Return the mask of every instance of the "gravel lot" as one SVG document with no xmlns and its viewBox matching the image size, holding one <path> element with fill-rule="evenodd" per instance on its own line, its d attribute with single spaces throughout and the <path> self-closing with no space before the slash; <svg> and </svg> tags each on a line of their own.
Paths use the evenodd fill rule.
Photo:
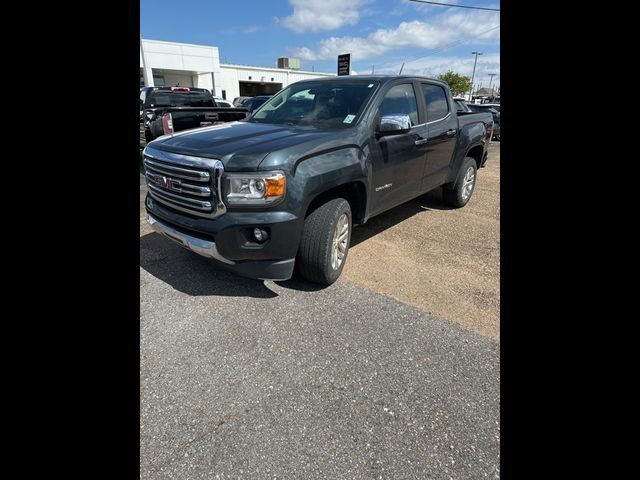
<svg viewBox="0 0 640 480">
<path fill-rule="evenodd" d="M 382 215 L 354 232 L 354 244 L 341 280 L 325 290 L 295 279 L 287 282 L 254 281 L 232 275 L 152 232 L 144 221 L 142 181 L 140 199 L 140 350 L 140 435 L 141 479 L 196 479 L 261 478 L 294 479 L 329 478 L 456 479 L 499 478 L 500 417 L 499 412 L 499 144 L 492 145 L 488 167 L 480 171 L 478 185 L 470 204 L 462 210 L 443 210 L 436 192 Z"/>
<path fill-rule="evenodd" d="M 439 189 L 373 218 L 366 224 L 354 230 L 352 246 L 342 277 L 345 280 L 387 295 L 414 306 L 427 313 L 442 317 L 499 341 L 500 287 L 499 279 L 500 263 L 500 142 L 493 142 L 490 147 L 488 165 L 479 171 L 476 189 L 469 203 L 464 208 L 451 210 L 443 205 Z"/>
</svg>

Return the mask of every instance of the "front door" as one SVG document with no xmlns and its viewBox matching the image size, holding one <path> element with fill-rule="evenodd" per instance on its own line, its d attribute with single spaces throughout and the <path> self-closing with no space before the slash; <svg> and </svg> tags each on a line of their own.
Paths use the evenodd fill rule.
<svg viewBox="0 0 640 480">
<path fill-rule="evenodd" d="M 374 124 L 374 130 L 379 125 L 381 116 L 392 115 L 408 115 L 411 120 L 412 128 L 408 133 L 382 136 L 373 141 L 371 156 L 372 160 L 371 213 L 375 214 L 397 205 L 418 195 L 419 193 L 426 155 L 427 125 L 419 123 L 419 113 L 413 83 L 407 82 L 392 86 L 387 92 L 380 103 Z"/>
</svg>

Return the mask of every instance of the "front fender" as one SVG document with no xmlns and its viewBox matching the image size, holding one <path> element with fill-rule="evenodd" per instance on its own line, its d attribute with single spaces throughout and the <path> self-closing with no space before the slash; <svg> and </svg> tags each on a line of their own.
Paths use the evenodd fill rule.
<svg viewBox="0 0 640 480">
<path fill-rule="evenodd" d="M 296 163 L 294 175 L 295 183 L 302 188 L 303 206 L 304 212 L 313 199 L 325 192 L 339 186 L 356 181 L 362 182 L 367 189 L 367 171 L 366 160 L 362 150 L 356 146 L 348 146 L 343 148 L 325 152 L 319 155 L 303 159 Z"/>
<path fill-rule="evenodd" d="M 276 207 L 280 210 L 292 212 L 299 218 L 303 220 L 311 202 L 320 195 L 334 188 L 353 182 L 361 182 L 368 191 L 366 158 L 361 148 L 356 145 L 348 145 L 343 147 L 334 148 L 303 157 L 292 164 L 288 172 L 287 190 L 285 202 Z M 304 222 L 300 220 L 297 236 L 301 234 Z"/>
</svg>

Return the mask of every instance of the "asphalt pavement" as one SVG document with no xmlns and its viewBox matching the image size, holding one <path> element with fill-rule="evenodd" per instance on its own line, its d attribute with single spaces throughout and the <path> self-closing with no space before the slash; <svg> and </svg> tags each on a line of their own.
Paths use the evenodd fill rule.
<svg viewBox="0 0 640 480">
<path fill-rule="evenodd" d="M 140 293 L 140 437 L 141 479 L 316 479 L 454 479 L 499 478 L 500 417 L 499 412 L 499 343 L 489 338 L 343 279 L 326 289 L 294 279 L 286 282 L 254 281 L 230 274 L 151 231 L 145 223 L 142 201 L 145 189 L 141 180 Z"/>
</svg>

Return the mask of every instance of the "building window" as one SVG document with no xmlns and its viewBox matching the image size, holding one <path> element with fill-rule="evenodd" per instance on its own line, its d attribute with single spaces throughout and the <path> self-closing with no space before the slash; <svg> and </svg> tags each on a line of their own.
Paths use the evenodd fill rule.
<svg viewBox="0 0 640 480">
<path fill-rule="evenodd" d="M 153 75 L 153 79 L 154 85 L 160 87 L 165 86 L 165 81 L 164 76 L 160 75 Z M 140 78 L 140 88 L 142 88 L 145 86 L 143 73 L 141 71 Z"/>
</svg>

